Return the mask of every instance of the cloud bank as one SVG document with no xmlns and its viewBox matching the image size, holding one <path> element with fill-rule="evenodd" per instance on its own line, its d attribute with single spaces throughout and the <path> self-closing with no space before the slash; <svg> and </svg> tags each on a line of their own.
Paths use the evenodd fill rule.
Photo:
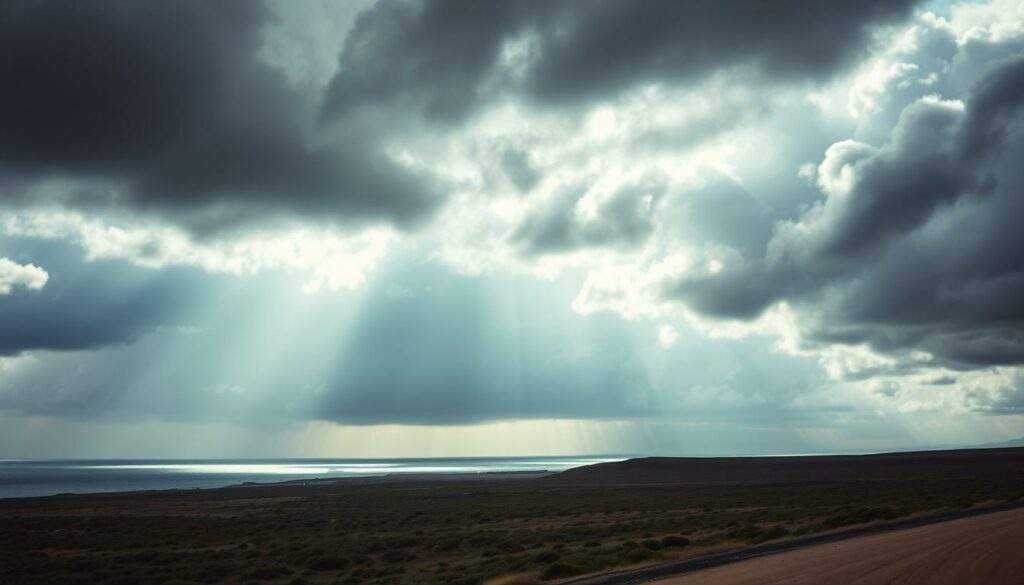
<svg viewBox="0 0 1024 585">
<path fill-rule="evenodd" d="M 363 424 L 451 425 L 510 419 L 710 419 L 755 424 L 757 415 L 824 428 L 843 418 L 934 414 L 1012 418 L 1020 414 L 1024 360 L 1024 237 L 1016 221 L 1024 210 L 1024 11 L 1018 3 L 826 2 L 594 2 L 379 0 L 343 10 L 330 3 L 180 2 L 172 5 L 6 1 L 0 13 L 0 321 L 0 353 L 18 367 L 0 371 L 3 408 L 37 415 L 166 417 L 190 420 L 230 416 Z M 179 367 L 143 367 L 116 382 L 119 360 Z"/>
</svg>

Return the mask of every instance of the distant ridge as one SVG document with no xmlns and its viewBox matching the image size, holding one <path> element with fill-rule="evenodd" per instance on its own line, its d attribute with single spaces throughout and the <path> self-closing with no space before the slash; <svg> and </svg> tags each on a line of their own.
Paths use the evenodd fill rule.
<svg viewBox="0 0 1024 585">
<path fill-rule="evenodd" d="M 761 457 L 652 457 L 597 464 L 570 469 L 540 480 L 555 483 L 640 484 L 751 483 L 904 479 L 971 478 L 1019 474 L 1024 478 L 1024 447 L 972 449 L 853 455 Z"/>
<path fill-rule="evenodd" d="M 1011 448 L 1024 447 L 1024 437 L 1016 439 L 997 443 L 988 443 L 981 445 L 976 446 L 979 448 Z"/>
</svg>

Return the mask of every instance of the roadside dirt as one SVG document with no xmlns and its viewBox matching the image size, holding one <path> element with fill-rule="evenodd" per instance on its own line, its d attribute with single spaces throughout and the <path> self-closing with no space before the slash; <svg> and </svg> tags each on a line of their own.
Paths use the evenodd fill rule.
<svg viewBox="0 0 1024 585">
<path fill-rule="evenodd" d="M 749 560 L 657 581 L 658 585 L 767 585 L 774 584 L 801 585 L 872 585 L 905 584 L 956 585 L 974 584 L 999 585 L 1020 585 L 1024 580 L 1024 508 L 842 541 Z"/>
</svg>

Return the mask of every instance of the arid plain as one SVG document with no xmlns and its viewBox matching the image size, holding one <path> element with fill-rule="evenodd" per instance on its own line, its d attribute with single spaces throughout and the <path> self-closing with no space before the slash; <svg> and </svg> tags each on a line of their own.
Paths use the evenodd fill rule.
<svg viewBox="0 0 1024 585">
<path fill-rule="evenodd" d="M 783 548 L 811 539 L 836 538 L 850 531 L 876 530 L 895 523 L 920 522 L 936 515 L 971 515 L 996 507 L 1011 508 L 1024 503 L 1024 449 L 991 449 L 869 456 L 719 459 L 645 459 L 595 465 L 557 474 L 511 474 L 320 481 L 217 489 L 12 499 L 0 501 L 0 581 L 7 583 L 276 583 L 473 584 L 511 575 L 542 582 L 600 578 L 610 584 L 632 580 L 643 572 L 724 554 L 737 558 L 757 547 Z M 1019 522 L 989 526 L 1003 516 L 988 515 L 966 520 L 969 530 L 952 540 L 921 540 L 914 531 L 892 531 L 865 546 L 897 551 L 889 542 L 907 542 L 912 554 L 933 541 L 935 558 L 956 557 L 976 535 L 992 530 L 971 552 L 973 563 L 1004 565 L 992 556 L 1020 548 Z M 788 580 L 787 566 L 841 566 L 836 554 L 861 558 L 865 553 L 849 542 L 759 559 Z M 707 572 L 684 578 L 728 582 L 730 573 Z M 958 524 L 944 523 L 918 529 L 927 535 Z M 741 562 L 718 570 L 745 572 Z"/>
</svg>

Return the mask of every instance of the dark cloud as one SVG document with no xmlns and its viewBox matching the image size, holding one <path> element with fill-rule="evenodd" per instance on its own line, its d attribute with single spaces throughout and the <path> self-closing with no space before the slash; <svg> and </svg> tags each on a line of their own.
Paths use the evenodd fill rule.
<svg viewBox="0 0 1024 585">
<path fill-rule="evenodd" d="M 725 3 L 708 1 L 678 2 L 667 0 L 640 3 L 607 1 L 585 2 L 501 1 L 482 4 L 443 0 L 416 3 L 399 0 L 383 0 L 360 18 L 346 45 L 324 106 L 326 115 L 343 118 L 353 112 L 399 105 L 433 121 L 458 121 L 482 103 L 505 91 L 515 93 L 538 103 L 555 105 L 611 97 L 638 84 L 698 79 L 723 68 L 748 65 L 754 72 L 785 79 L 824 78 L 835 72 L 868 42 L 868 27 L 906 17 L 914 0 L 873 0 L 866 2 L 760 2 L 743 0 Z"/>
<path fill-rule="evenodd" d="M 854 339 L 887 350 L 923 349 L 958 367 L 1019 364 L 1024 362 L 1024 262 L 1014 251 L 1024 247 L 1024 237 L 1011 219 L 1024 211 L 1019 193 L 1024 185 L 1024 174 L 1016 162 L 1024 153 L 1020 107 L 1024 102 L 1024 59 L 1018 58 L 998 67 L 981 80 L 967 102 L 967 116 L 952 147 L 963 153 L 962 158 L 948 163 L 963 166 L 968 162 L 981 189 L 964 191 L 955 207 L 933 209 L 929 222 L 881 256 L 875 256 L 834 307 L 837 320 L 826 328 L 844 330 Z M 1001 99 L 993 101 L 992 86 L 1001 86 Z M 979 112 L 975 100 L 988 104 L 984 113 Z M 986 130 L 998 125 L 999 131 Z"/>
<path fill-rule="evenodd" d="M 25 255 L 48 270 L 49 279 L 39 291 L 20 291 L 4 297 L 0 305 L 0 355 L 14 355 L 31 350 L 80 350 L 133 342 L 157 328 L 190 325 L 185 313 L 199 294 L 202 277 L 193 270 L 170 270 L 158 272 L 127 268 L 118 262 L 98 261 L 83 265 L 76 254 L 72 255 L 63 246 L 37 243 L 27 244 L 0 239 L 0 245 L 19 256 Z"/>
<path fill-rule="evenodd" d="M 1024 213 L 1020 192 L 1024 185 L 1024 173 L 1017 162 L 1024 153 L 1021 108 L 1024 103 L 1024 56 L 1001 61 L 972 87 L 964 110 L 931 100 L 914 103 L 903 112 L 890 144 L 877 149 L 855 143 L 841 143 L 831 148 L 818 174 L 829 198 L 796 222 L 778 224 L 765 261 L 754 261 L 708 276 L 689 276 L 668 285 L 665 294 L 718 317 L 751 318 L 773 303 L 785 299 L 801 307 L 806 334 L 812 342 L 868 345 L 881 352 L 906 355 L 915 350 L 929 352 L 950 368 L 1024 364 L 1024 261 L 1016 251 L 1024 248 L 1024 237 L 1012 218 Z"/>
<path fill-rule="evenodd" d="M 636 84 L 698 78 L 725 67 L 750 65 L 759 72 L 778 78 L 819 78 L 829 76 L 867 42 L 867 26 L 906 17 L 914 1 L 824 2 L 808 3 L 797 0 L 767 3 L 752 1 L 717 2 L 712 0 L 684 2 L 665 0 L 641 3 L 605 1 L 588 3 L 585 9 L 571 3 L 542 29 L 537 58 L 530 69 L 527 85 L 538 99 L 557 102 L 612 94 Z"/>
<path fill-rule="evenodd" d="M 997 60 L 989 72 L 978 81 L 973 88 L 972 94 L 967 104 L 967 122 L 964 126 L 959 146 L 963 156 L 969 160 L 976 160 L 998 149 L 1004 143 L 1008 128 L 1013 127 L 1024 104 L 1024 56 L 1018 55 L 1013 57 Z"/>
<path fill-rule="evenodd" d="M 365 109 L 392 109 L 396 107 L 439 122 L 457 120 L 487 96 L 485 84 L 505 39 L 520 28 L 527 17 L 545 9 L 543 2 L 506 0 L 478 3 L 427 0 L 421 3 L 402 0 L 383 0 L 359 16 L 347 39 L 340 58 L 339 71 L 331 83 L 326 97 L 324 111 L 329 118 L 349 118 Z"/>
<path fill-rule="evenodd" d="M 324 102 L 323 115 L 339 129 L 425 123 L 436 132 L 461 122 L 479 108 L 509 95 L 542 107 L 578 106 L 597 98 L 613 99 L 620 93 L 646 83 L 684 83 L 699 80 L 718 71 L 742 68 L 751 80 L 765 84 L 830 77 L 864 49 L 873 26 L 905 18 L 914 2 L 809 3 L 711 2 L 589 2 L 582 6 L 569 2 L 503 1 L 477 5 L 442 0 L 419 2 L 383 0 L 360 16 L 347 40 Z M 510 239 L 527 255 L 568 252 L 590 246 L 636 246 L 652 233 L 650 211 L 625 194 L 607 202 L 598 219 L 585 224 L 575 215 L 575 204 L 588 187 L 568 188 L 531 212 Z M 742 119 L 762 113 L 763 105 L 726 100 L 712 111 L 693 116 L 685 124 L 643 132 L 635 141 L 634 150 L 669 149 L 678 151 L 720 134 Z M 520 191 L 529 191 L 541 178 L 519 151 L 509 149 L 499 161 L 500 168 Z"/>
<path fill-rule="evenodd" d="M 620 2 L 569 3 L 532 1 L 476 3 L 384 0 L 358 17 L 344 44 L 337 73 L 323 96 L 309 93 L 317 88 L 289 84 L 285 72 L 260 57 L 271 14 L 259 2 L 177 2 L 171 5 L 108 0 L 86 6 L 72 0 L 10 1 L 0 5 L 0 165 L 7 204 L 32 205 L 43 200 L 90 210 L 116 207 L 163 215 L 196 231 L 212 231 L 236 224 L 292 216 L 335 223 L 386 220 L 406 227 L 426 219 L 442 202 L 445 189 L 437 180 L 399 165 L 383 154 L 389 139 L 409 130 L 410 117 L 441 125 L 457 122 L 479 105 L 507 91 L 539 103 L 561 104 L 597 96 L 607 97 L 644 82 L 694 79 L 725 67 L 748 65 L 769 76 L 818 79 L 836 70 L 865 43 L 868 27 L 904 16 L 911 2 L 783 3 L 734 2 L 724 11 L 718 4 L 659 2 L 642 6 Z M 512 155 L 501 163 L 516 186 L 525 191 L 538 182 L 537 174 Z M 48 178 L 84 181 L 69 193 L 42 195 L 31 187 Z M 508 50 L 518 42 L 520 55 Z"/>
<path fill-rule="evenodd" d="M 769 305 L 783 297 L 787 291 L 795 294 L 802 289 L 797 281 L 785 281 L 754 263 L 754 266 L 729 267 L 713 275 L 702 274 L 682 276 L 665 283 L 661 292 L 664 298 L 683 301 L 703 315 L 718 318 L 753 319 L 760 315 Z"/>
<path fill-rule="evenodd" d="M 953 135 L 958 129 L 962 115 L 956 108 L 919 101 L 904 110 L 891 143 L 879 151 L 865 153 L 861 148 L 843 143 L 830 149 L 821 171 L 829 182 L 842 183 L 844 173 L 853 173 L 856 183 L 848 190 L 839 185 L 829 190 L 830 199 L 822 209 L 822 217 L 816 222 L 826 229 L 820 245 L 823 258 L 859 254 L 874 246 L 884 245 L 889 237 L 915 229 L 930 217 L 936 208 L 950 203 L 966 193 L 978 193 L 984 189 L 972 166 L 955 153 L 957 144 Z M 844 153 L 853 150 L 852 156 Z"/>
<path fill-rule="evenodd" d="M 311 108 L 312 100 L 289 87 L 282 72 L 260 60 L 261 33 L 270 18 L 260 3 L 227 1 L 212 3 L 189 1 L 166 4 L 106 0 L 86 6 L 74 1 L 51 0 L 43 2 L 11 1 L 0 4 L 0 75 L 5 89 L 0 94 L 0 172 L 8 176 L 7 198 L 17 197 L 16 185 L 51 177 L 86 179 L 108 185 L 119 194 L 106 202 L 176 215 L 181 221 L 228 222 L 276 213 L 328 218 L 340 222 L 376 217 L 408 225 L 427 214 L 438 202 L 432 183 L 417 178 L 375 153 L 369 141 L 334 144 L 305 127 L 303 112 Z"/>
</svg>

